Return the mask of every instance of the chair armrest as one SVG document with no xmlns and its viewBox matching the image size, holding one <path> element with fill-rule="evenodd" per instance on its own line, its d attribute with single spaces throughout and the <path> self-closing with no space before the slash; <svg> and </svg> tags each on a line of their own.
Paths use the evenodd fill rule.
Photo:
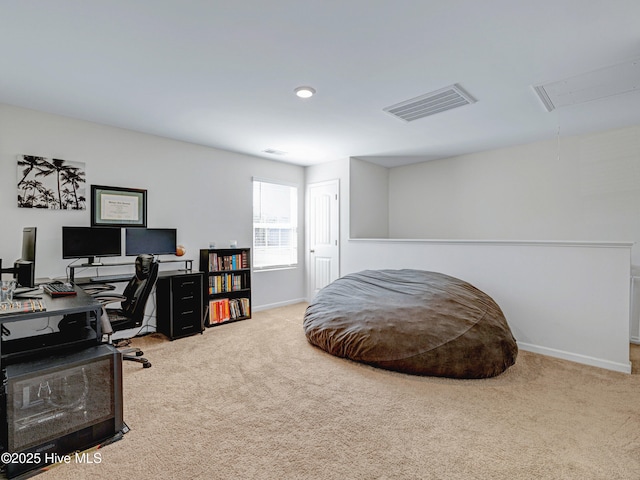
<svg viewBox="0 0 640 480">
<path fill-rule="evenodd" d="M 108 293 L 110 294 L 105 294 L 91 295 L 104 306 L 112 303 L 121 302 L 125 301 L 127 298 L 123 295 L 115 293 Z"/>
<path fill-rule="evenodd" d="M 110 293 L 106 294 L 96 294 L 91 296 L 98 301 L 102 306 L 102 312 L 100 320 L 102 332 L 107 335 L 109 339 L 108 341 L 110 344 L 110 337 L 114 330 L 107 310 L 106 305 L 113 303 L 119 302 L 123 302 L 127 298 L 123 295 L 115 293 Z"/>
<path fill-rule="evenodd" d="M 81 288 L 88 294 L 93 296 L 98 295 L 105 292 L 115 290 L 115 286 L 107 284 L 94 284 L 90 285 L 86 285 Z"/>
</svg>

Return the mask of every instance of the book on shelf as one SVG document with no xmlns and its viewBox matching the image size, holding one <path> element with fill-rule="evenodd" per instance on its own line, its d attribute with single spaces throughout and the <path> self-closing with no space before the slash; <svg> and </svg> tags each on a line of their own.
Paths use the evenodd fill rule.
<svg viewBox="0 0 640 480">
<path fill-rule="evenodd" d="M 209 305 L 209 324 L 221 323 L 230 319 L 229 306 L 229 300 L 225 298 L 225 299 L 210 300 Z"/>
<path fill-rule="evenodd" d="M 213 294 L 236 291 L 243 289 L 243 277 L 241 274 L 227 273 L 226 274 L 216 275 L 209 277 L 209 294 Z"/>
<path fill-rule="evenodd" d="M 241 302 L 243 316 L 250 317 L 251 317 L 250 304 L 249 298 L 243 297 L 239 299 L 237 299 Z"/>
<path fill-rule="evenodd" d="M 250 317 L 250 303 L 248 298 L 241 298 L 235 299 L 224 298 L 220 299 L 209 300 L 209 325 L 221 323 L 231 320 L 235 320 L 241 318 Z"/>
<path fill-rule="evenodd" d="M 210 272 L 245 269 L 249 268 L 249 259 L 247 250 L 243 250 L 241 253 L 229 255 L 223 255 L 216 252 L 209 252 L 209 259 L 208 263 Z"/>
</svg>

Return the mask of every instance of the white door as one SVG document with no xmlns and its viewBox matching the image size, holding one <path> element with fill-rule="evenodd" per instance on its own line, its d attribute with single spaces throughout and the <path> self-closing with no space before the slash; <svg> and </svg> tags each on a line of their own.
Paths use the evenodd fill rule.
<svg viewBox="0 0 640 480">
<path fill-rule="evenodd" d="M 308 186 L 308 225 L 309 237 L 308 278 L 308 287 L 309 300 L 311 300 L 319 290 L 339 277 L 339 206 L 338 199 L 339 183 L 337 179 L 332 181 L 312 184 Z"/>
</svg>

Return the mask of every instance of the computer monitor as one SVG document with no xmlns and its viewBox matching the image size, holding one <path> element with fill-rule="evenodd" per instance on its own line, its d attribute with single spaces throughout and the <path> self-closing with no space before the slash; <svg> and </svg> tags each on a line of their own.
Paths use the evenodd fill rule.
<svg viewBox="0 0 640 480">
<path fill-rule="evenodd" d="M 62 256 L 64 259 L 81 258 L 87 258 L 87 265 L 101 265 L 97 258 L 102 257 L 119 256 L 122 254 L 121 241 L 121 229 L 118 227 L 84 227 L 62 226 Z"/>
<path fill-rule="evenodd" d="M 37 227 L 24 227 L 23 230 L 22 247 L 21 260 L 26 261 L 30 261 L 35 263 L 36 251 L 36 239 Z"/>
<path fill-rule="evenodd" d="M 2 268 L 2 260 L 0 260 L 0 273 L 11 273 L 21 287 L 35 287 L 35 268 L 36 246 L 36 237 L 37 227 L 23 227 L 22 250 L 21 257 L 14 262 L 13 268 Z"/>
<path fill-rule="evenodd" d="M 125 231 L 125 255 L 132 256 L 141 254 L 162 255 L 175 254 L 177 245 L 177 230 L 173 228 L 128 228 Z"/>
<path fill-rule="evenodd" d="M 22 249 L 21 258 L 14 263 L 14 267 L 15 271 L 14 275 L 19 285 L 23 287 L 27 287 L 31 288 L 35 286 L 35 270 L 36 248 L 36 239 L 37 227 L 23 227 Z"/>
</svg>

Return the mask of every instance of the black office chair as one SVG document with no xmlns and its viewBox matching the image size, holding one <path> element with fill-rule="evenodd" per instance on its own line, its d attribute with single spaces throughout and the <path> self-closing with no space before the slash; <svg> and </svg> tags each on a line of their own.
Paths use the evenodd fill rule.
<svg viewBox="0 0 640 480">
<path fill-rule="evenodd" d="M 92 294 L 103 306 L 103 313 L 101 321 L 102 332 L 107 335 L 110 344 L 112 332 L 141 326 L 143 322 L 146 304 L 156 282 L 158 274 L 158 264 L 151 255 L 141 254 L 135 259 L 135 274 L 125 288 L 122 294 L 107 293 L 100 287 L 95 288 Z M 119 349 L 123 354 L 123 359 L 142 363 L 145 368 L 151 367 L 151 363 L 147 359 L 142 357 L 143 353 L 139 348 L 130 348 L 126 349 Z M 120 302 L 120 308 L 107 308 L 108 304 Z M 91 293 L 91 287 L 87 290 Z"/>
</svg>

